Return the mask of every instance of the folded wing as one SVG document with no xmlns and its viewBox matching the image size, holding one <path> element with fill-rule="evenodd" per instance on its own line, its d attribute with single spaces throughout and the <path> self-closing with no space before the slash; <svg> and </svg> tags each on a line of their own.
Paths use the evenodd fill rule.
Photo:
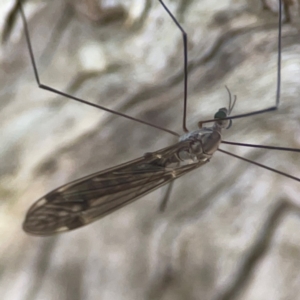
<svg viewBox="0 0 300 300">
<path fill-rule="evenodd" d="M 182 165 L 178 164 L 178 158 L 176 154 L 178 150 L 190 146 L 185 142 L 180 142 L 176 144 L 153 153 L 144 154 L 145 156 L 113 168 L 98 172 L 65 185 L 58 188 L 47 194 L 32 205 L 27 214 L 23 226 L 24 230 L 30 234 L 39 235 L 49 235 L 64 231 L 68 231 L 88 224 L 134 201 L 169 182 L 202 165 L 207 161 L 204 161 Z"/>
</svg>

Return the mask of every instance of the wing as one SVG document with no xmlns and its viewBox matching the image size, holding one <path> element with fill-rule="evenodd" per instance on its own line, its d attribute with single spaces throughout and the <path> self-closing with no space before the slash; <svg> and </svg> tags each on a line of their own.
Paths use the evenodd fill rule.
<svg viewBox="0 0 300 300">
<path fill-rule="evenodd" d="M 194 163 L 178 166 L 178 149 L 188 149 L 189 143 L 185 141 L 176 144 L 153 153 L 147 153 L 142 157 L 107 170 L 101 171 L 59 187 L 38 200 L 33 204 L 27 213 L 25 220 L 23 224 L 23 229 L 30 234 L 44 236 L 74 229 L 88 224 L 130 203 L 173 180 L 198 167 L 206 163 L 206 161 L 202 161 Z"/>
</svg>

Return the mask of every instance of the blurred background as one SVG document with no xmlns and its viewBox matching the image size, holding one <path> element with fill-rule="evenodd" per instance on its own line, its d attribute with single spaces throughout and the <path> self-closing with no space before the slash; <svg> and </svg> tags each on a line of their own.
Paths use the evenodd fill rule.
<svg viewBox="0 0 300 300">
<path fill-rule="evenodd" d="M 28 207 L 44 194 L 67 182 L 141 156 L 146 152 L 155 151 L 176 142 L 176 138 L 164 132 L 55 95 L 39 89 L 35 81 L 21 22 L 14 0 L 1 1 L 0 98 L 1 143 L 0 150 L 0 299 L 28 300 L 161 299 L 184 299 L 219 300 L 232 299 L 255 300 L 300 299 L 300 254 L 299 183 L 216 151 L 209 164 L 175 181 L 166 212 L 157 212 L 165 189 L 158 190 L 130 205 L 86 227 L 52 237 L 33 237 L 22 232 L 22 223 Z M 32 43 L 42 83 L 106 107 L 181 133 L 183 104 L 183 59 L 182 36 L 158 1 L 131 0 L 24 1 Z M 189 53 L 188 128 L 195 131 L 198 121 L 211 118 L 220 107 L 227 106 L 228 99 L 225 84 L 238 99 L 233 114 L 244 113 L 273 106 L 275 101 L 277 58 L 278 0 L 187 0 L 165 0 L 167 5 L 187 32 Z M 285 1 L 282 47 L 282 82 L 281 105 L 277 112 L 235 120 L 230 130 L 224 132 L 223 140 L 300 148 L 300 68 L 299 1 Z M 221 145 L 226 150 L 300 177 L 300 154 Z"/>
</svg>

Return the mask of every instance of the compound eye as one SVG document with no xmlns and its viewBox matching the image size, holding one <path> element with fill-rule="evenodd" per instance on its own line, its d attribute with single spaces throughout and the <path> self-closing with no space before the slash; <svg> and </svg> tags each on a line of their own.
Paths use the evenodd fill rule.
<svg viewBox="0 0 300 300">
<path fill-rule="evenodd" d="M 226 118 L 227 117 L 227 113 L 225 111 L 221 110 L 220 110 L 214 115 L 214 119 L 219 119 Z"/>
</svg>

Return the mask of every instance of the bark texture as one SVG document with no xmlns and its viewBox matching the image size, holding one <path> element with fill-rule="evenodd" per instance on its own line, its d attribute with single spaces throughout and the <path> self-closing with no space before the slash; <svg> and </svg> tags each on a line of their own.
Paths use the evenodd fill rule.
<svg viewBox="0 0 300 300">
<path fill-rule="evenodd" d="M 82 229 L 48 238 L 31 237 L 22 232 L 21 225 L 26 211 L 33 202 L 47 192 L 69 181 L 135 158 L 173 143 L 177 139 L 164 132 L 37 89 L 19 16 L 13 19 L 13 3 L 1 6 L 1 20 L 11 20 L 12 25 L 5 43 L 1 44 L 0 90 L 1 104 L 0 183 L 0 299 L 28 300 L 161 299 L 241 300 L 298 299 L 300 294 L 300 253 L 299 182 L 281 176 L 218 152 L 208 164 L 175 182 L 166 213 L 158 213 L 158 207 L 164 191 L 158 190 L 129 206 Z M 183 54 L 181 33 L 157 1 L 132 0 L 120 1 L 73 1 L 51 0 L 25 3 L 32 42 L 42 82 L 53 87 L 106 107 L 181 133 L 183 98 Z M 225 84 L 238 99 L 233 114 L 244 113 L 273 106 L 275 100 L 277 57 L 277 1 L 241 0 L 232 1 L 192 0 L 165 1 L 188 34 L 189 74 L 187 125 L 190 130 L 196 129 L 198 121 L 211 118 L 220 107 L 227 106 L 228 99 Z M 300 59 L 299 2 L 287 0 L 282 43 L 282 81 L 281 102 L 279 111 L 232 121 L 234 125 L 224 133 L 224 140 L 287 147 L 300 148 Z M 300 177 L 300 154 L 222 145 L 223 149 Z M 2 21 L 1 29 L 8 24 Z"/>
</svg>

